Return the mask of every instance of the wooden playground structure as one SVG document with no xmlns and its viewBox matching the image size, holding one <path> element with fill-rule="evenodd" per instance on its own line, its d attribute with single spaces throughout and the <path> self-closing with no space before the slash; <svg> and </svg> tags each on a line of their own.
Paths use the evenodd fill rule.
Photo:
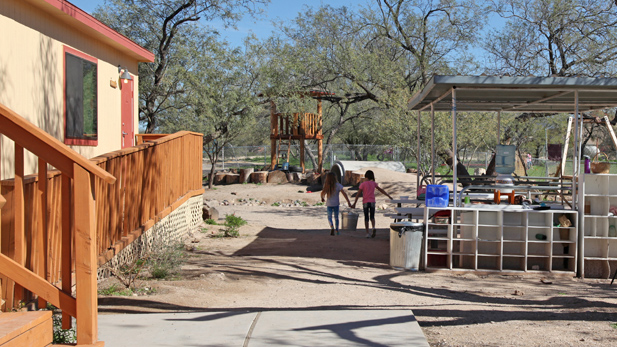
<svg viewBox="0 0 617 347">
<path fill-rule="evenodd" d="M 318 147 L 318 166 L 317 171 L 321 172 L 323 168 L 323 158 L 322 154 L 323 150 L 322 117 L 322 102 L 321 97 L 331 94 L 318 91 L 311 91 L 306 94 L 317 101 L 317 113 L 298 113 L 288 114 L 278 113 L 275 102 L 270 99 L 271 125 L 271 131 L 270 135 L 271 143 L 271 165 L 270 169 L 273 170 L 277 168 L 281 154 L 281 146 L 286 146 L 287 156 L 288 161 L 292 142 L 293 141 L 299 141 L 300 147 L 300 163 L 303 174 L 305 171 L 305 140 L 316 140 Z"/>
</svg>

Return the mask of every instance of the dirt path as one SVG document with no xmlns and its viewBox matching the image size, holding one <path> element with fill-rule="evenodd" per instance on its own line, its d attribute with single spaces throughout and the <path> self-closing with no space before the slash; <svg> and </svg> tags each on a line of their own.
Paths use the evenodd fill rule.
<svg viewBox="0 0 617 347">
<path fill-rule="evenodd" d="M 209 237 L 221 227 L 205 226 L 207 232 L 197 232 L 189 243 L 194 246 L 179 278 L 171 281 L 142 281 L 141 286 L 157 288 L 154 295 L 130 297 L 100 296 L 100 313 L 239 310 L 246 311 L 300 309 L 412 309 L 432 346 L 605 346 L 617 345 L 615 324 L 617 320 L 617 286 L 610 287 L 607 280 L 585 280 L 563 277 L 556 278 L 533 276 L 478 276 L 473 274 L 402 272 L 389 267 L 389 219 L 377 212 L 378 233 L 376 239 L 365 239 L 362 231 L 343 231 L 341 236 L 329 236 L 324 206 L 311 206 L 319 200 L 318 193 L 305 193 L 302 186 L 286 185 L 250 185 L 221 186 L 206 192 L 204 199 L 217 206 L 222 215 L 235 213 L 250 223 L 240 229 L 241 237 L 230 239 Z M 415 189 L 415 175 L 376 173 L 377 180 L 392 195 L 410 195 Z M 280 201 L 284 205 L 303 200 L 308 207 L 275 207 L 270 204 Z M 113 279 L 100 284 L 101 288 L 110 285 Z M 378 197 L 378 205 L 384 205 L 383 197 Z"/>
</svg>

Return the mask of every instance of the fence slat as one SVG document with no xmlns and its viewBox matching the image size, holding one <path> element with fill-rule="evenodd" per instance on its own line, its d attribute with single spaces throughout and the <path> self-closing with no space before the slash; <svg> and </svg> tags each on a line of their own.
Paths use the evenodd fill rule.
<svg viewBox="0 0 617 347">
<path fill-rule="evenodd" d="M 68 176 L 63 174 L 62 177 L 61 189 L 62 193 L 61 205 L 62 217 L 61 222 L 62 234 L 60 240 L 61 248 L 60 259 L 62 286 L 62 291 L 65 293 L 71 293 L 72 287 L 72 264 L 71 260 L 73 252 L 72 248 L 73 218 L 71 210 L 72 204 L 72 180 Z M 67 313 L 62 313 L 62 329 L 71 329 L 71 316 Z"/>
<path fill-rule="evenodd" d="M 36 237 L 36 245 L 33 247 L 33 251 L 37 260 L 37 274 L 44 279 L 48 280 L 47 263 L 47 240 L 46 235 L 48 235 L 47 216 L 48 207 L 47 202 L 48 193 L 47 192 L 47 185 L 48 181 L 47 174 L 47 163 L 39 157 L 38 162 L 39 169 L 37 186 L 38 190 L 38 200 L 39 204 L 38 213 L 38 225 Z M 46 307 L 46 301 L 39 297 L 39 307 Z"/>
<path fill-rule="evenodd" d="M 25 223 L 24 220 L 25 216 L 24 205 L 24 148 L 16 143 L 15 144 L 15 184 L 13 198 L 14 241 L 14 254 L 13 259 L 22 266 L 25 266 L 26 261 L 25 257 L 26 251 Z M 20 285 L 16 284 L 14 288 L 14 301 L 18 302 L 24 299 L 24 295 L 23 289 Z"/>
</svg>

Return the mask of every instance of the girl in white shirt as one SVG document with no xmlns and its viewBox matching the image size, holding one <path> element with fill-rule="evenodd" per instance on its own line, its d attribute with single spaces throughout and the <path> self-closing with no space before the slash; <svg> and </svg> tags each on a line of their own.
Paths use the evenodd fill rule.
<svg viewBox="0 0 617 347">
<path fill-rule="evenodd" d="M 340 235 L 339 228 L 339 207 L 340 203 L 339 198 L 339 193 L 342 193 L 348 204 L 351 207 L 350 201 L 344 189 L 343 185 L 338 182 L 336 176 L 333 172 L 329 172 L 326 176 L 326 178 L 321 195 L 321 201 L 326 202 L 328 217 L 328 221 L 331 228 L 331 236 L 334 236 L 336 231 L 336 235 Z M 333 221 L 333 214 L 334 216 L 334 224 Z M 327 201 L 324 199 L 327 198 Z"/>
</svg>

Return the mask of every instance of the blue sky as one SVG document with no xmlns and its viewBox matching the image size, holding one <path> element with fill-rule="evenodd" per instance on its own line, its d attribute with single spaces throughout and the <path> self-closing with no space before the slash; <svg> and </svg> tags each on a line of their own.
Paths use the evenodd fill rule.
<svg viewBox="0 0 617 347">
<path fill-rule="evenodd" d="M 334 7 L 346 6 L 353 7 L 357 5 L 359 1 L 349 0 L 322 0 L 318 1 L 300 0 L 271 0 L 262 16 L 258 18 L 245 17 L 242 21 L 237 24 L 237 30 L 231 29 L 220 31 L 222 37 L 226 39 L 235 46 L 241 46 L 243 38 L 253 32 L 260 39 L 268 37 L 275 28 L 271 23 L 272 20 L 278 20 L 287 21 L 291 20 L 308 5 L 311 7 L 318 7 L 323 4 L 327 4 Z M 92 13 L 97 6 L 104 4 L 104 0 L 67 0 L 88 13 Z"/>
</svg>

